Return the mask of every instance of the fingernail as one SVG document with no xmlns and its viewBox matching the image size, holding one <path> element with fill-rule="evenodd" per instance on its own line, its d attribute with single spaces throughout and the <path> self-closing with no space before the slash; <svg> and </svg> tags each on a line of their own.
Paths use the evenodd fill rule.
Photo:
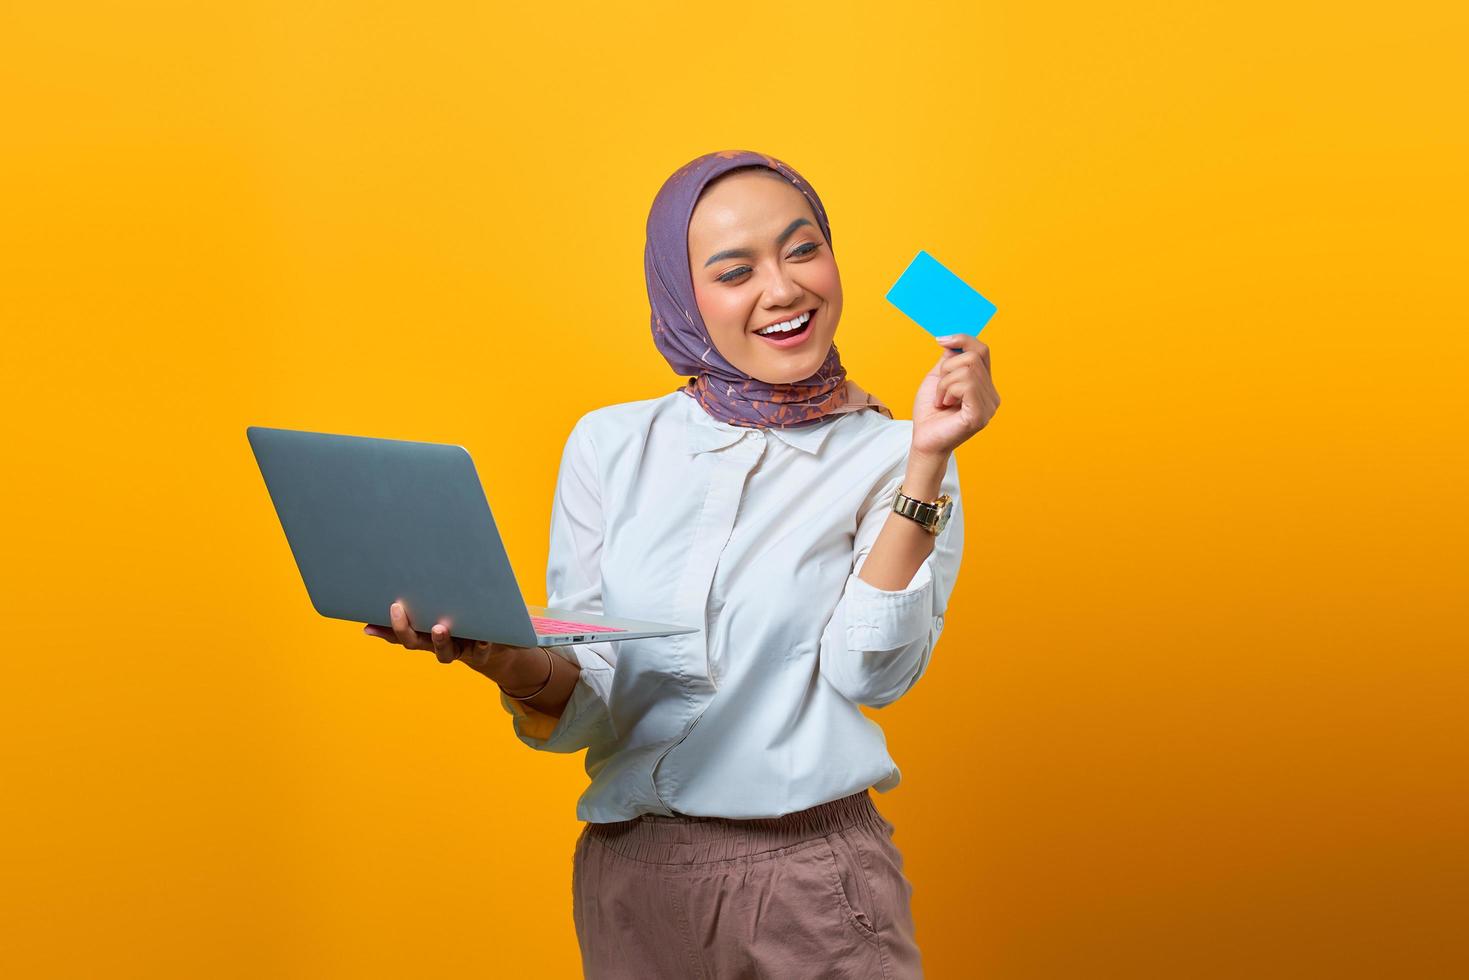
<svg viewBox="0 0 1469 980">
<path fill-rule="evenodd" d="M 958 340 L 963 335 L 945 335 L 947 336 L 937 337 L 935 341 L 942 343 Z"/>
</svg>

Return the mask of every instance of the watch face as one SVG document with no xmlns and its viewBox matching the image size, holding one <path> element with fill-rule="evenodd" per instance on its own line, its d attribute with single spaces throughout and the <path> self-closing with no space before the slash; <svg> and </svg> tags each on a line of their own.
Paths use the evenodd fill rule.
<svg viewBox="0 0 1469 980">
<path fill-rule="evenodd" d="M 943 506 L 939 513 L 935 528 L 935 534 L 941 532 L 948 523 L 953 506 L 952 501 L 948 501 Z"/>
</svg>

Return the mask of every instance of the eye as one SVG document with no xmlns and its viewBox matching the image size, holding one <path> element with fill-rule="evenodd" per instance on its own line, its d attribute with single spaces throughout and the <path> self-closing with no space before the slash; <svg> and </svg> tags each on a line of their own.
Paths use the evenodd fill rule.
<svg viewBox="0 0 1469 980">
<path fill-rule="evenodd" d="M 820 247 L 817 243 L 806 242 L 790 252 L 789 258 L 803 258 L 811 254 Z M 732 282 L 749 271 L 748 267 L 743 266 L 730 270 L 715 279 L 720 282 Z"/>
</svg>

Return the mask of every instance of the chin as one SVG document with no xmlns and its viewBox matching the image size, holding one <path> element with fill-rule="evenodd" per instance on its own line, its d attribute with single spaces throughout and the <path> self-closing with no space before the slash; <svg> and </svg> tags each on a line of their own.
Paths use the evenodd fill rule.
<svg viewBox="0 0 1469 980">
<path fill-rule="evenodd" d="M 798 356 L 794 351 L 784 356 L 779 352 L 772 350 L 762 341 L 752 335 L 749 340 L 754 346 L 749 351 L 749 368 L 738 364 L 733 365 L 751 376 L 767 384 L 789 384 L 803 381 L 817 372 L 825 362 L 834 342 L 834 336 L 813 343 L 819 344 L 819 357 L 815 350 L 803 350 Z"/>
<path fill-rule="evenodd" d="M 795 367 L 788 363 L 757 374 L 751 371 L 752 375 L 769 384 L 791 384 L 805 380 L 818 371 L 825 360 L 825 354 L 821 358 L 811 360 L 807 366 Z"/>
</svg>

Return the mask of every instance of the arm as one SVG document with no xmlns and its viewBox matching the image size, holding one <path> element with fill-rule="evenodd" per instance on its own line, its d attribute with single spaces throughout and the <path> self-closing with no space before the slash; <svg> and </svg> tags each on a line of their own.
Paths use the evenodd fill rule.
<svg viewBox="0 0 1469 980">
<path fill-rule="evenodd" d="M 547 606 L 594 613 L 603 612 L 600 564 L 603 531 L 602 512 L 594 449 L 580 421 L 572 430 L 564 449 L 552 507 L 547 573 Z M 573 752 L 587 747 L 610 726 L 607 704 L 616 657 L 613 643 L 550 647 L 552 675 L 544 690 L 530 701 L 518 702 L 501 693 L 501 705 L 511 714 L 516 735 L 534 749 L 557 752 Z M 547 657 L 538 649 L 519 658 L 515 675 L 506 667 L 496 679 L 512 694 L 533 692 L 546 678 Z"/>
<path fill-rule="evenodd" d="M 930 461 L 910 454 L 901 475 L 891 475 L 859 515 L 854 547 L 854 569 L 820 641 L 820 671 L 824 678 L 850 700 L 877 708 L 891 703 L 908 691 L 924 673 L 943 626 L 948 599 L 955 584 L 963 547 L 963 520 L 957 466 L 952 456 L 948 457 L 936 486 L 920 481 L 933 479 Z M 912 495 L 932 499 L 945 492 L 953 498 L 954 507 L 948 526 L 935 538 L 909 519 L 890 513 L 900 483 Z"/>
<path fill-rule="evenodd" d="M 935 538 L 915 522 L 905 518 L 885 522 L 861 570 L 861 579 L 878 589 L 891 590 L 906 588 L 922 563 L 932 552 Z M 942 493 L 941 484 L 948 467 L 950 456 L 939 458 L 920 455 L 910 451 L 905 476 L 901 485 L 906 495 L 924 501 L 934 500 Z"/>
</svg>

